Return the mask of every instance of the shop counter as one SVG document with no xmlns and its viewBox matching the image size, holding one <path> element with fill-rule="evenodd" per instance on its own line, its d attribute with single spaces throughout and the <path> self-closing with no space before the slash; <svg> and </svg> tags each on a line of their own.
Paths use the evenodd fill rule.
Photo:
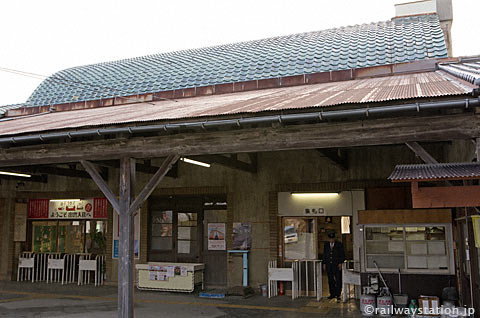
<svg viewBox="0 0 480 318">
<path fill-rule="evenodd" d="M 180 263 L 158 262 L 150 262 L 146 264 L 136 264 L 136 285 L 138 289 L 145 290 L 171 291 L 178 292 L 193 292 L 196 285 L 201 285 L 203 290 L 204 284 L 204 273 L 205 265 L 197 263 Z"/>
</svg>

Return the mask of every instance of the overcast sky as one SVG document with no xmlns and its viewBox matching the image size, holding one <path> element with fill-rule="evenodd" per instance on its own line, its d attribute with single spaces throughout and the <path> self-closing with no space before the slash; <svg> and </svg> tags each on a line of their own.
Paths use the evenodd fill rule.
<svg viewBox="0 0 480 318">
<path fill-rule="evenodd" d="M 45 75 L 70 67 L 177 50 L 235 42 L 350 25 L 388 20 L 394 16 L 394 3 L 408 2 L 396 0 L 296 0 L 292 1 L 270 0 L 244 0 L 240 1 L 220 0 L 173 1 L 121 0 L 87 0 L 77 1 L 55 0 L 2 0 L 0 4 L 0 67 L 13 69 Z M 455 56 L 480 55 L 479 25 L 480 0 L 453 0 L 454 13 L 453 30 L 453 52 Z M 0 70 L 0 105 L 24 102 L 42 80 L 7 73 Z"/>
</svg>

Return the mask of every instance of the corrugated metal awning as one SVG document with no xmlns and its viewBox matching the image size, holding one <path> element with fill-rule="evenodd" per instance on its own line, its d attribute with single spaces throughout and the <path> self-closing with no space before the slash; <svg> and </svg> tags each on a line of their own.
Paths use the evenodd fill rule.
<svg viewBox="0 0 480 318">
<path fill-rule="evenodd" d="M 394 182 L 425 181 L 461 180 L 462 179 L 480 179 L 480 163 L 442 163 L 440 164 L 424 164 L 402 165 L 397 165 L 389 178 Z"/>
<path fill-rule="evenodd" d="M 13 135 L 56 130 L 103 126 L 116 124 L 137 123 L 176 120 L 245 114 L 254 114 L 325 107 L 345 104 L 349 105 L 420 98 L 439 97 L 470 94 L 474 86 L 441 71 L 391 76 L 336 82 L 259 90 L 236 93 L 151 102 L 79 110 L 48 113 L 35 116 L 21 117 L 11 120 L 0 121 L 0 135 Z"/>
</svg>

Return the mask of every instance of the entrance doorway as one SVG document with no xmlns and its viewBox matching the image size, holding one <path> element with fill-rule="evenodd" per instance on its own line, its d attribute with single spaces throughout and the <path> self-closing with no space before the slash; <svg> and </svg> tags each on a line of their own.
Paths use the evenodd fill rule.
<svg viewBox="0 0 480 318">
<path fill-rule="evenodd" d="M 347 262 L 353 260 L 353 239 L 350 216 L 319 216 L 315 217 L 282 217 L 283 257 L 284 266 L 290 267 L 293 261 L 319 260 L 323 260 L 324 245 L 328 240 L 328 233 L 334 232 L 336 235 L 336 240 L 342 243 L 344 248 Z M 314 295 L 314 273 L 313 263 L 307 263 L 308 268 L 302 274 L 302 280 L 308 280 L 309 289 L 306 295 Z M 326 274 L 322 276 L 323 280 L 322 284 L 324 296 L 329 294 L 327 275 Z M 310 273 L 307 278 L 306 273 Z"/>
<path fill-rule="evenodd" d="M 225 287 L 227 282 L 227 257 L 226 250 L 208 251 L 208 223 L 227 223 L 227 207 L 225 195 L 211 196 L 196 195 L 198 196 L 165 196 L 152 198 L 149 203 L 148 250 L 148 262 L 200 263 L 205 264 L 204 282 L 209 287 Z"/>
<path fill-rule="evenodd" d="M 283 248 L 284 252 L 283 257 L 283 262 L 290 262 L 294 260 L 311 260 L 323 258 L 323 248 L 325 243 L 328 242 L 328 233 L 333 232 L 336 234 L 336 239 L 344 245 L 346 260 L 353 260 L 353 237 L 350 224 L 351 216 L 322 216 L 320 217 L 282 217 L 283 239 Z"/>
</svg>

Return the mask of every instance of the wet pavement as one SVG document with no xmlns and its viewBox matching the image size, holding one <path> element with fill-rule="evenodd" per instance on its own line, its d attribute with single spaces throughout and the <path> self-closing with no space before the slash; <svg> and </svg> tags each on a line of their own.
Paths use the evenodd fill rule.
<svg viewBox="0 0 480 318">
<path fill-rule="evenodd" d="M 213 317 L 242 317 L 249 318 L 260 317 L 264 318 L 303 317 L 361 317 L 357 303 L 353 300 L 345 304 L 325 299 L 319 302 L 311 298 L 302 298 L 292 301 L 290 297 L 282 296 L 270 299 L 258 295 L 248 298 L 237 296 L 230 296 L 223 299 L 209 299 L 201 298 L 194 294 L 170 293 L 135 290 L 135 317 Z M 95 287 L 91 285 L 84 286 L 22 282 L 0 282 L 0 317 L 33 317 L 37 318 L 50 317 L 117 317 L 117 289 L 113 286 Z"/>
</svg>

